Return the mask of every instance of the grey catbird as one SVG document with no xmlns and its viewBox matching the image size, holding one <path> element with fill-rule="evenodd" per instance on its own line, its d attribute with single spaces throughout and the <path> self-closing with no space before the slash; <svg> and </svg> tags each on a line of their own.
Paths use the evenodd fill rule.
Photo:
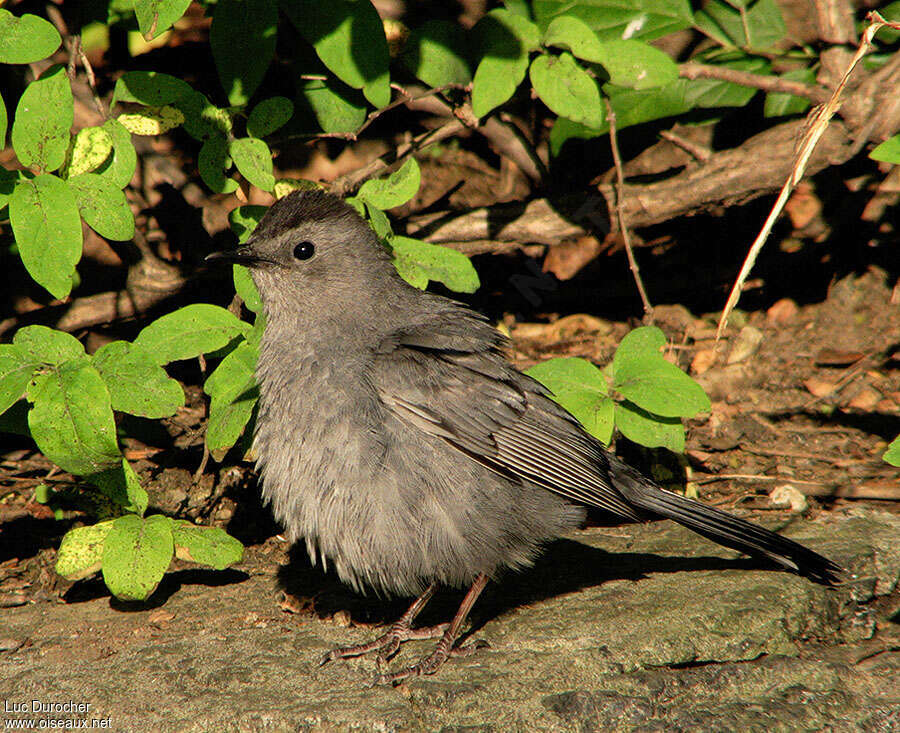
<svg viewBox="0 0 900 733">
<path fill-rule="evenodd" d="M 303 537 L 312 562 L 333 563 L 340 578 L 358 590 L 368 588 L 387 594 L 419 597 L 385 635 L 368 644 L 332 650 L 323 662 L 377 650 L 380 661 L 391 657 L 407 639 L 441 637 L 433 653 L 408 668 L 377 678 L 382 684 L 436 671 L 450 655 L 472 652 L 474 645 L 454 647 L 468 613 L 486 583 L 505 569 L 529 566 L 543 544 L 580 525 L 587 504 L 629 521 L 667 517 L 723 545 L 765 558 L 822 583 L 832 583 L 842 571 L 834 562 L 785 537 L 661 488 L 609 452 L 553 400 L 541 384 L 514 369 L 503 355 L 506 339 L 481 316 L 458 302 L 413 288 L 398 276 L 387 249 L 353 208 L 335 196 L 319 191 L 295 192 L 274 203 L 247 243 L 236 250 L 209 255 L 250 266 L 267 318 L 256 374 L 261 395 L 254 444 L 265 498 L 293 541 Z M 439 585 L 471 587 L 451 623 L 433 628 L 412 628 L 412 623 Z"/>
</svg>

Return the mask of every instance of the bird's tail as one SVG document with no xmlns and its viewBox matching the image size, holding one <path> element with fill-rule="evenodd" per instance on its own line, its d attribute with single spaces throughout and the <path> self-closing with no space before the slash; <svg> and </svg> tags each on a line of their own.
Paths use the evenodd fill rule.
<svg viewBox="0 0 900 733">
<path fill-rule="evenodd" d="M 796 542 L 725 512 L 658 487 L 645 477 L 613 456 L 610 465 L 610 472 L 614 485 L 631 505 L 650 514 L 673 520 L 719 544 L 752 555 L 764 557 L 813 580 L 830 585 L 839 581 L 844 571 L 838 564 Z"/>
</svg>

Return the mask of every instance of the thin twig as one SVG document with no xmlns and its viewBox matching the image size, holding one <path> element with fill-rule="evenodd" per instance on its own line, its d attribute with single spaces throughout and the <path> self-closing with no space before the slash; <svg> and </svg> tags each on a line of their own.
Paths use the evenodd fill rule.
<svg viewBox="0 0 900 733">
<path fill-rule="evenodd" d="M 203 442 L 203 453 L 201 461 L 197 469 L 193 475 L 191 485 L 196 487 L 205 472 L 211 454 L 205 439 Z"/>
<path fill-rule="evenodd" d="M 869 22 L 854 56 L 831 97 L 825 105 L 817 108 L 810 114 L 810 122 L 799 147 L 793 168 L 759 234 L 750 249 L 724 308 L 717 327 L 716 339 L 719 340 L 724 332 L 730 314 L 738 302 L 744 284 L 776 220 L 780 215 L 793 189 L 804 175 L 807 163 L 816 145 L 828 126 L 830 120 L 840 107 L 840 96 L 857 64 L 871 48 L 873 39 L 878 30 L 884 27 L 900 28 L 900 23 L 887 23 L 877 12 L 873 11 L 866 16 Z"/>
<path fill-rule="evenodd" d="M 701 484 L 705 484 L 725 480 L 741 480 L 764 481 L 782 481 L 786 483 L 793 483 L 817 486 L 824 486 L 823 482 L 819 481 L 810 481 L 784 477 L 785 476 L 772 476 L 757 474 L 743 474 L 735 473 L 729 474 L 721 473 L 702 477 L 702 474 L 695 474 L 694 482 Z"/>
<path fill-rule="evenodd" d="M 807 410 L 820 401 L 838 393 L 864 369 L 868 369 L 873 359 L 873 354 L 867 354 L 846 371 L 828 392 L 814 397 L 803 405 L 802 409 Z"/>
<path fill-rule="evenodd" d="M 726 81 L 769 92 L 787 93 L 808 99 L 816 104 L 824 104 L 831 98 L 829 91 L 821 87 L 779 77 L 763 75 L 722 66 L 711 65 L 694 62 L 686 62 L 679 65 L 679 76 L 689 79 L 705 78 Z"/>
<path fill-rule="evenodd" d="M 357 141 L 362 132 L 366 129 L 376 120 L 387 112 L 399 106 L 406 105 L 417 100 L 439 94 L 444 91 L 459 86 L 454 84 L 449 84 L 429 89 L 417 94 L 413 94 L 398 84 L 391 84 L 391 88 L 401 95 L 384 107 L 376 109 L 369 113 L 362 125 L 352 132 L 329 132 L 287 135 L 277 139 L 278 143 L 299 139 L 341 139 L 353 142 Z M 300 77 L 306 79 L 317 80 L 321 77 L 313 76 Z"/>
<path fill-rule="evenodd" d="M 79 35 L 78 52 L 78 56 L 85 71 L 92 94 L 93 100 L 100 114 L 105 118 L 108 116 L 108 111 L 100 96 L 97 87 L 96 75 L 80 41 Z"/>
<path fill-rule="evenodd" d="M 342 196 L 356 190 L 363 182 L 387 169 L 391 165 L 430 145 L 458 134 L 467 128 L 459 119 L 453 119 L 442 126 L 418 135 L 409 142 L 403 144 L 361 168 L 339 177 L 332 182 L 331 187 L 332 191 Z"/>
<path fill-rule="evenodd" d="M 644 309 L 645 321 L 652 322 L 653 310 L 649 300 L 640 275 L 638 265 L 632 249 L 630 235 L 625 219 L 622 204 L 624 185 L 624 177 L 623 168 L 617 141 L 616 124 L 616 117 L 608 98 L 603 98 L 606 104 L 610 141 L 617 176 L 616 195 L 616 211 L 619 222 L 619 229 L 623 239 L 628 260 Z"/>
<path fill-rule="evenodd" d="M 400 96 L 383 108 L 375 110 L 368 115 L 367 119 L 360 128 L 355 131 L 354 135 L 358 137 L 361 133 L 379 117 L 388 111 L 397 107 L 420 99 L 437 95 L 455 86 L 451 84 L 444 85 L 432 88 L 414 95 L 398 84 L 392 84 L 391 87 L 397 91 Z"/>
<path fill-rule="evenodd" d="M 530 141 L 509 119 L 504 119 L 504 115 L 496 116 L 490 115 L 482 123 L 478 121 L 468 104 L 454 109 L 438 97 L 422 95 L 405 102 L 409 110 L 426 112 L 441 117 L 455 116 L 463 122 L 471 129 L 486 138 L 496 149 L 499 154 L 511 160 L 527 176 L 532 180 L 538 182 L 544 179 L 547 173 L 546 168 Z M 421 88 L 411 85 L 410 90 L 414 91 Z"/>
<path fill-rule="evenodd" d="M 662 138 L 672 143 L 685 151 L 699 162 L 704 164 L 710 157 L 712 152 L 708 147 L 694 143 L 678 135 L 670 130 L 664 130 L 659 133 Z"/>
<path fill-rule="evenodd" d="M 740 4 L 738 8 L 745 37 L 747 47 L 753 47 L 747 11 L 744 5 Z"/>
</svg>

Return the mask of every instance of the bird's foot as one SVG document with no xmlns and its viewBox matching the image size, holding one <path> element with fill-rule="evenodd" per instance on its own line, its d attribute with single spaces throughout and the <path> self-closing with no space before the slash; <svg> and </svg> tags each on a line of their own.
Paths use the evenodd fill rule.
<svg viewBox="0 0 900 733">
<path fill-rule="evenodd" d="M 467 656 L 473 654 L 480 649 L 490 647 L 485 640 L 476 640 L 458 647 L 451 646 L 453 642 L 445 635 L 432 653 L 415 664 L 393 673 L 383 673 L 376 676 L 373 681 L 373 685 L 398 685 L 408 678 L 423 675 L 430 675 L 436 673 L 449 658 Z"/>
<path fill-rule="evenodd" d="M 336 648 L 327 653 L 319 662 L 319 667 L 334 660 L 359 656 L 375 652 L 379 667 L 389 661 L 398 651 L 402 643 L 410 640 L 435 638 L 443 636 L 449 627 L 447 623 L 429 627 L 412 628 L 401 620 L 391 626 L 386 633 L 367 643 L 356 645 Z"/>
</svg>

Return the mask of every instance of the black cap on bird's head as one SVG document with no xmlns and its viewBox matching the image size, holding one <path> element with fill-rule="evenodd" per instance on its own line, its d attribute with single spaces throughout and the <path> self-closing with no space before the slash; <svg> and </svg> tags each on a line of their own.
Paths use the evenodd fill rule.
<svg viewBox="0 0 900 733">
<path fill-rule="evenodd" d="M 247 243 L 232 250 L 213 252 L 206 257 L 206 261 L 225 260 L 249 266 L 279 265 L 287 266 L 298 260 L 302 261 L 313 259 L 321 245 L 332 248 L 345 244 L 359 247 L 355 240 L 367 240 L 377 243 L 377 239 L 371 229 L 353 208 L 339 197 L 321 190 L 294 191 L 275 202 L 266 212 Z"/>
<path fill-rule="evenodd" d="M 275 202 L 267 211 L 246 243 L 232 250 L 214 252 L 206 257 L 207 261 L 222 260 L 248 266 L 267 310 L 278 301 L 287 304 L 293 294 L 307 302 L 326 299 L 338 309 L 342 300 L 353 298 L 365 300 L 387 288 L 396 288 L 399 279 L 394 268 L 391 255 L 368 224 L 352 207 L 337 196 L 320 190 L 305 190 L 292 193 Z"/>
</svg>

